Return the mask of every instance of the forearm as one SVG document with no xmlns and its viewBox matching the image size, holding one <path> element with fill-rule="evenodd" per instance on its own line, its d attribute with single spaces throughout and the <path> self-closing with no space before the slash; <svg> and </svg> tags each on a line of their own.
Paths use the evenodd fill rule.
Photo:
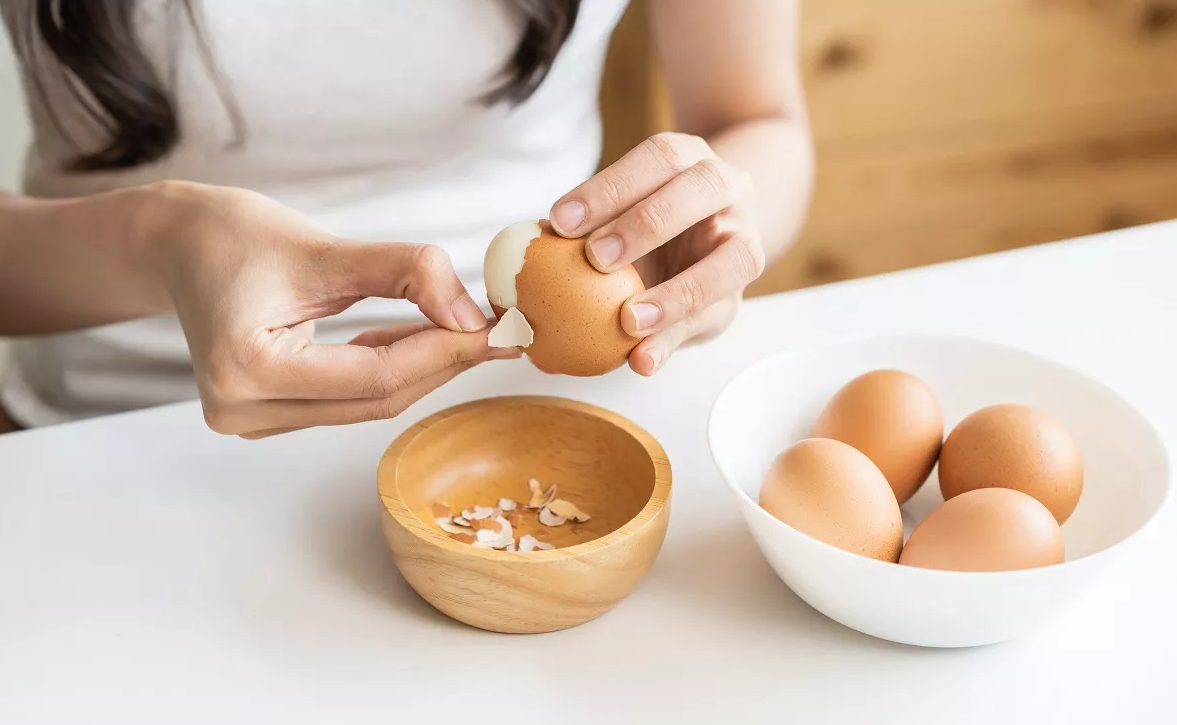
<svg viewBox="0 0 1177 725">
<path fill-rule="evenodd" d="M 652 27 L 679 131 L 703 137 L 721 159 L 752 176 L 756 193 L 755 220 L 766 256 L 771 261 L 782 254 L 802 226 L 813 180 L 813 155 L 799 65 L 798 30 L 800 7 L 799 0 L 726 0 L 722 4 L 709 0 L 649 0 Z"/>
<path fill-rule="evenodd" d="M 719 158 L 752 176 L 755 188 L 754 207 L 757 225 L 767 260 L 771 262 L 785 252 L 801 229 L 810 200 L 814 171 L 813 151 L 808 126 L 803 119 L 765 118 L 734 124 L 706 138 Z"/>
<path fill-rule="evenodd" d="M 0 193 L 0 335 L 33 335 L 61 332 L 169 312 L 168 298 L 152 268 L 152 261 L 141 222 L 143 190 L 129 190 L 67 200 L 41 200 Z"/>
</svg>

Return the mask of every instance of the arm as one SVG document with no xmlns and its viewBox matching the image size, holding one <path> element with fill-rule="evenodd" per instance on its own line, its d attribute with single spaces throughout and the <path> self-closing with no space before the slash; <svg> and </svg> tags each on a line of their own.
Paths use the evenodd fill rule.
<svg viewBox="0 0 1177 725">
<path fill-rule="evenodd" d="M 566 236 L 586 236 L 586 256 L 601 271 L 607 273 L 633 263 L 649 287 L 626 302 L 619 315 L 623 329 L 641 340 L 630 355 L 630 367 L 641 375 L 653 375 L 679 346 L 712 338 L 731 324 L 746 287 L 760 275 L 768 262 L 780 256 L 799 230 L 808 203 L 813 174 L 813 157 L 798 71 L 796 33 L 798 2 L 789 0 L 650 0 L 654 29 L 680 132 L 655 135 L 556 202 L 550 214 L 553 227 Z"/>
<path fill-rule="evenodd" d="M 813 153 L 799 69 L 797 38 L 799 0 L 726 0 L 722 4 L 709 0 L 650 0 L 651 20 L 679 131 L 704 137 L 719 158 L 750 175 L 755 188 L 754 216 L 768 262 L 780 257 L 800 229 L 809 200 L 813 176 Z"/>
<path fill-rule="evenodd" d="M 356 242 L 327 235 L 296 212 L 252 191 L 178 182 L 162 183 L 71 200 L 47 201 L 0 195 L 0 334 L 42 334 L 169 312 L 177 314 L 187 340 L 206 420 L 215 431 L 254 438 L 306 427 L 394 417 L 416 400 L 471 367 L 492 358 L 519 357 L 519 350 L 489 348 L 487 321 L 458 279 L 444 252 L 428 245 Z M 348 344 L 317 344 L 313 320 L 338 313 L 365 297 L 401 297 L 414 302 L 431 322 L 369 331 Z"/>
<path fill-rule="evenodd" d="M 152 279 L 146 247 L 137 228 L 137 200 L 144 195 L 134 190 L 109 193 L 82 199 L 44 201 L 0 192 L 0 335 L 27 335 L 60 332 L 169 312 L 172 306 L 163 287 Z"/>
</svg>

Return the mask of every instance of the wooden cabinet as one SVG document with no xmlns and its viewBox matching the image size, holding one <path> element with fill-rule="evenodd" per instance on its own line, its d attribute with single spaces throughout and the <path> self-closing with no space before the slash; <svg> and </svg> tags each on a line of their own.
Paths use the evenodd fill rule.
<svg viewBox="0 0 1177 725">
<path fill-rule="evenodd" d="M 818 159 L 815 194 L 805 229 L 793 249 L 754 286 L 753 293 L 776 291 L 1040 243 L 1177 216 L 1177 0 L 814 0 L 803 3 L 801 58 Z M 650 64 L 641 0 L 637 1 L 619 30 L 609 73 L 628 62 Z M 627 106 L 644 110 L 644 120 L 612 135 L 607 154 L 625 146 L 621 135 L 666 125 L 666 100 L 656 80 L 644 81 L 642 102 Z M 617 97 L 605 95 L 604 106 L 610 132 Z"/>
</svg>

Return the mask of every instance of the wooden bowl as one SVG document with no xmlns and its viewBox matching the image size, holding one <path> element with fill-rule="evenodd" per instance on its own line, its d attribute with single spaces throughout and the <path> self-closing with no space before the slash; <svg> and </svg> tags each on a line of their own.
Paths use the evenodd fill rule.
<svg viewBox="0 0 1177 725">
<path fill-rule="evenodd" d="M 553 397 L 519 396 L 484 399 L 446 409 L 415 424 L 394 441 L 379 463 L 378 480 L 384 534 L 397 567 L 413 589 L 442 613 L 477 628 L 506 633 L 537 633 L 565 629 L 596 618 L 616 606 L 648 572 L 662 546 L 669 516 L 671 470 L 663 448 L 646 432 L 623 417 L 589 404 Z M 475 505 L 495 506 L 500 497 L 526 503 L 532 477 L 544 485 L 557 484 L 557 497 L 570 501 L 592 517 L 587 522 L 547 528 L 541 535 L 558 548 L 543 551 L 517 552 L 480 548 L 455 540 L 441 530 L 432 513 L 433 504 L 443 501 L 456 511 Z M 515 536 L 535 532 L 539 528 L 534 512 L 526 512 Z"/>
</svg>

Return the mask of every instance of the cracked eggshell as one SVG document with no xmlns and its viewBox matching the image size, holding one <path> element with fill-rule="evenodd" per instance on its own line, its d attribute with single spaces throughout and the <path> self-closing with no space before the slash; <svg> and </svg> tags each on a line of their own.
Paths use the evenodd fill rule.
<svg viewBox="0 0 1177 725">
<path fill-rule="evenodd" d="M 563 499 L 556 499 L 549 502 L 546 508 L 557 516 L 580 523 L 587 522 L 590 518 L 589 514 L 584 512 L 571 502 Z"/>
<path fill-rule="evenodd" d="M 517 308 L 509 307 L 498 319 L 498 323 L 490 332 L 488 338 L 488 345 L 492 347 L 516 347 L 525 348 L 531 345 L 534 339 L 534 332 L 525 318 Z"/>
<path fill-rule="evenodd" d="M 622 366 L 639 340 L 626 334 L 620 323 L 620 309 L 626 300 L 646 288 L 633 266 L 608 274 L 597 271 L 586 258 L 583 238 L 567 239 L 555 234 L 545 221 L 515 223 L 496 235 L 488 248 L 484 262 L 484 272 L 489 302 L 497 317 L 502 318 L 511 307 L 518 309 L 533 330 L 533 342 L 523 350 L 535 366 L 544 372 L 585 377 L 605 374 Z"/>
<path fill-rule="evenodd" d="M 533 478 L 528 481 L 530 497 L 527 506 L 534 509 L 544 507 L 549 502 L 555 498 L 557 488 L 556 484 L 552 484 L 548 489 L 544 490 L 540 482 Z"/>
</svg>

